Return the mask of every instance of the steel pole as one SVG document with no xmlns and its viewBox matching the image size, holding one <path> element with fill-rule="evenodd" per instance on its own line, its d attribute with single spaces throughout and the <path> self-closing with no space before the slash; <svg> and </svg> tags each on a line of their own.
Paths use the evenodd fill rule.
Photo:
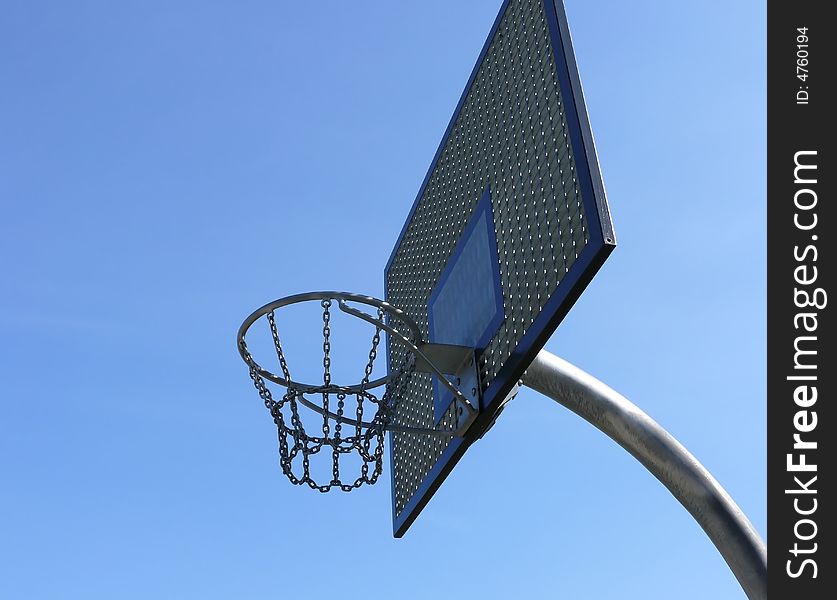
<svg viewBox="0 0 837 600">
<path fill-rule="evenodd" d="M 729 566 L 750 600 L 767 599 L 767 547 L 744 513 L 708 471 L 691 453 L 655 421 L 627 399 L 581 369 L 542 349 L 524 375 L 522 383 L 554 400 L 589 422 L 623 447 L 650 471 L 688 511 L 704 530 Z"/>
</svg>

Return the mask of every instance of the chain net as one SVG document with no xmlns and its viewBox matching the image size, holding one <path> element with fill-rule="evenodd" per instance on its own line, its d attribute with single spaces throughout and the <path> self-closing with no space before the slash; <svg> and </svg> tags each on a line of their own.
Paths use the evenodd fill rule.
<svg viewBox="0 0 837 600">
<path fill-rule="evenodd" d="M 415 371 L 415 357 L 410 353 L 404 353 L 404 360 L 393 370 L 379 399 L 369 388 L 383 329 L 376 325 L 362 380 L 358 386 L 341 386 L 333 383 L 331 373 L 331 299 L 324 299 L 320 302 L 322 309 L 323 384 L 314 385 L 297 383 L 292 380 L 280 339 L 274 310 L 265 313 L 282 376 L 288 385 L 284 386 L 265 379 L 262 367 L 252 358 L 243 338 L 239 341 L 254 386 L 277 427 L 281 470 L 294 485 L 305 485 L 321 492 L 337 489 L 348 492 L 363 485 L 376 483 L 383 469 L 384 433 L 395 416 L 397 399 L 401 397 Z M 360 474 L 341 478 L 341 460 L 353 453 L 359 458 Z M 315 461 L 330 462 L 331 480 L 318 482 L 311 473 L 320 473 L 323 469 L 314 469 Z M 303 423 L 303 414 L 312 415 L 318 418 L 310 430 Z M 384 323 L 384 311 L 378 307 L 377 321 Z M 281 397 L 273 392 L 277 387 L 283 387 Z"/>
</svg>

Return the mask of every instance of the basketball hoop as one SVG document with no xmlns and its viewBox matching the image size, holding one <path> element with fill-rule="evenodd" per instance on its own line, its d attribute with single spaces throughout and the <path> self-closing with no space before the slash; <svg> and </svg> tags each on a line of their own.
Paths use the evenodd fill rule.
<svg viewBox="0 0 837 600">
<path fill-rule="evenodd" d="M 321 492 L 336 488 L 347 491 L 376 482 L 382 470 L 385 431 L 395 431 L 429 435 L 462 436 L 478 413 L 478 386 L 471 387 L 471 401 L 445 374 L 457 374 L 467 362 L 471 372 L 476 373 L 473 348 L 424 343 L 419 326 L 407 314 L 385 302 L 372 297 L 342 292 L 312 292 L 279 299 L 256 310 L 243 323 L 238 332 L 238 349 L 257 391 L 277 426 L 282 471 L 294 485 L 306 485 Z M 322 312 L 323 374 L 321 383 L 306 383 L 292 379 L 279 333 L 275 311 L 288 306 L 305 302 L 319 302 Z M 458 417 L 456 429 L 435 429 L 396 422 L 396 409 L 400 398 L 416 371 L 432 373 L 454 397 Z M 364 372 L 358 383 L 343 385 L 333 382 L 331 370 L 331 318 L 335 300 L 340 311 L 371 324 L 374 328 Z M 268 328 L 279 369 L 278 374 L 257 363 L 248 349 L 245 336 L 258 323 Z M 400 359 L 385 376 L 371 379 L 383 331 L 401 348 Z M 312 476 L 311 463 L 313 456 L 330 451 L 332 478 L 328 483 L 317 483 Z M 360 474 L 347 482 L 340 478 L 341 457 L 354 452 L 360 459 Z M 307 429 L 299 407 L 305 407 L 320 415 L 316 422 L 317 430 Z M 374 307 L 376 315 L 372 315 L 352 306 L 349 302 Z"/>
</svg>

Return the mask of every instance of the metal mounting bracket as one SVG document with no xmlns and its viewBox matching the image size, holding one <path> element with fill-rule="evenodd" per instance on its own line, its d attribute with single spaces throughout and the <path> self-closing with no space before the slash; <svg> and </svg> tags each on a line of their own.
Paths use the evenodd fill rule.
<svg viewBox="0 0 837 600">
<path fill-rule="evenodd" d="M 457 397 L 457 429 L 466 429 L 477 417 L 480 410 L 482 391 L 474 348 L 456 345 L 432 343 L 424 343 L 419 346 L 421 353 L 416 355 L 416 371 L 433 373 L 428 361 L 432 362 L 440 372 L 446 375 L 448 380 L 461 394 L 474 410 L 470 410 L 462 404 L 462 399 Z M 435 406 L 435 423 L 439 422 L 449 406 L 455 399 L 453 394 L 440 386 L 438 402 Z"/>
<path fill-rule="evenodd" d="M 494 413 L 490 422 L 480 434 L 478 439 L 482 439 L 487 432 L 496 424 L 497 419 L 509 402 L 514 399 L 519 392 L 522 385 L 522 381 L 518 381 L 500 404 Z"/>
</svg>

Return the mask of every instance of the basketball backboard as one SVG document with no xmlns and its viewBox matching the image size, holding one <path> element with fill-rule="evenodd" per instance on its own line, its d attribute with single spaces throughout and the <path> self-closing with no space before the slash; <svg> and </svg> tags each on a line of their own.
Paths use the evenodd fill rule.
<svg viewBox="0 0 837 600">
<path fill-rule="evenodd" d="M 476 347 L 480 382 L 479 415 L 463 437 L 390 432 L 394 536 L 402 536 L 470 445 L 489 428 L 526 369 L 615 246 L 615 240 L 564 11 L 562 0 L 506 0 L 502 5 L 385 268 L 385 300 L 412 316 L 430 342 Z M 456 406 L 429 374 L 417 373 L 398 404 L 396 418 L 431 428 L 456 429 Z M 404 349 L 392 343 L 388 347 L 390 364 L 400 364 Z"/>
</svg>

